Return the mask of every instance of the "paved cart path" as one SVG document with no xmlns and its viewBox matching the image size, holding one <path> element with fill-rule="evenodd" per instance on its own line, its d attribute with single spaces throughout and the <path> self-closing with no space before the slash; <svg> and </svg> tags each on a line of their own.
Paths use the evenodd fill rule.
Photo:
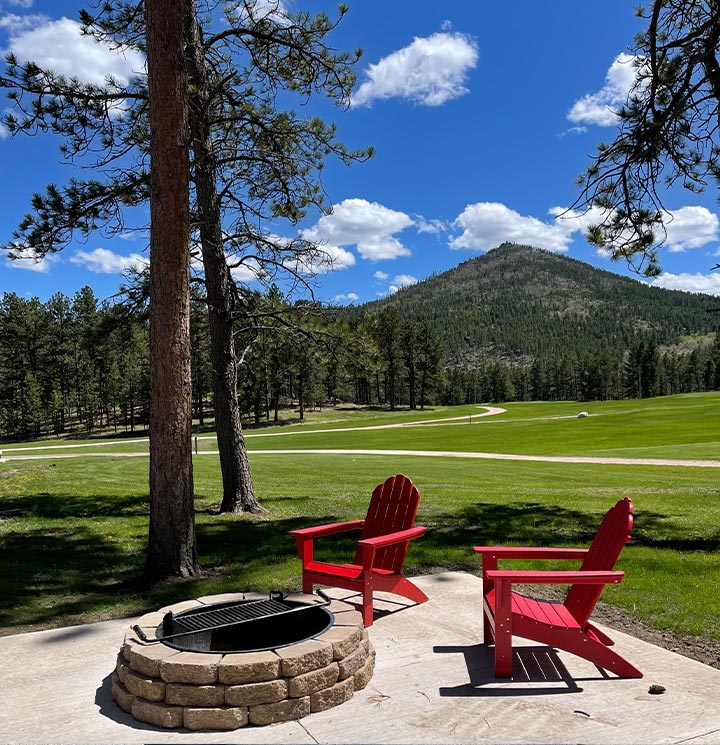
<svg viewBox="0 0 720 745">
<path fill-rule="evenodd" d="M 482 452 L 370 449 L 296 449 L 267 449 L 250 451 L 253 457 L 265 454 L 397 456 L 414 457 L 438 457 L 472 459 L 501 460 L 610 465 L 625 465 L 720 468 L 720 461 L 692 459 L 605 457 L 597 456 L 556 456 Z M 134 440 L 13 448 L 1 451 L 0 461 L 53 459 L 87 457 L 148 457 L 148 452 L 110 452 L 50 453 L 45 451 L 75 448 L 105 447 L 111 445 L 134 444 L 147 441 L 146 437 Z M 288 435 L 328 433 L 434 426 L 472 423 L 473 420 L 505 413 L 505 409 L 498 407 L 478 406 L 483 410 L 475 414 L 426 420 L 357 427 L 348 427 L 245 434 L 245 438 L 262 437 L 274 437 Z M 218 456 L 218 450 L 196 451 L 195 456 L 211 455 Z M 215 435 L 195 437 L 197 441 L 215 440 Z M 547 417 L 552 419 L 575 418 L 575 415 L 556 417 Z M 30 454 L 15 454 L 21 452 Z"/>
</svg>

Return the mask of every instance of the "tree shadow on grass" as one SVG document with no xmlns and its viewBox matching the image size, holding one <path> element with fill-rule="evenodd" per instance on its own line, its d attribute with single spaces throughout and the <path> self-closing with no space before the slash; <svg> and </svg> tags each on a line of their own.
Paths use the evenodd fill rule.
<svg viewBox="0 0 720 745">
<path fill-rule="evenodd" d="M 54 519 L 71 518 L 114 517 L 126 517 L 147 515 L 149 511 L 149 499 L 147 494 L 94 495 L 65 494 L 42 492 L 31 494 L 9 496 L 0 494 L 0 520 L 3 516 L 30 515 L 37 517 Z"/>
<path fill-rule="evenodd" d="M 32 515 L 7 518 L 0 540 L 4 568 L 0 576 L 1 626 L 35 625 L 56 626 L 139 613 L 184 599 L 222 592 L 285 590 L 300 590 L 301 568 L 289 530 L 348 519 L 348 513 L 278 519 L 198 515 L 197 533 L 202 575 L 184 580 L 170 580 L 148 588 L 141 581 L 145 558 L 147 495 L 89 497 L 36 495 L 2 500 L 2 504 L 11 510 L 23 504 L 35 505 Z M 505 504 L 473 504 L 452 512 L 418 517 L 417 523 L 429 527 L 425 537 L 411 543 L 405 569 L 408 575 L 443 569 L 479 570 L 479 562 L 471 547 L 480 544 L 512 544 L 536 546 L 589 546 L 603 515 L 529 501 L 516 501 Z M 687 536 L 674 524 L 672 516 L 644 511 L 636 516 L 635 544 L 675 550 L 716 551 L 720 543 L 715 536 Z M 316 559 L 344 563 L 353 561 L 359 533 L 355 531 L 317 540 L 315 553 Z M 457 566 L 456 556 L 467 556 L 467 564 Z M 308 496 L 296 498 L 299 511 Z"/>
</svg>

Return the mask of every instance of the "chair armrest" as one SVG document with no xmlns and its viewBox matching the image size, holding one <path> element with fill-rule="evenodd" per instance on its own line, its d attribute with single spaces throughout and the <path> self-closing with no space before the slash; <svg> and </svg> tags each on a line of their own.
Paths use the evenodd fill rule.
<svg viewBox="0 0 720 745">
<path fill-rule="evenodd" d="M 375 551 L 380 548 L 408 541 L 412 539 L 423 535 L 426 531 L 426 527 L 420 526 L 415 527 L 376 537 L 360 540 L 358 543 L 361 553 L 361 559 L 363 568 L 366 572 L 371 570 L 374 562 Z"/>
<path fill-rule="evenodd" d="M 375 549 L 412 539 L 421 536 L 426 532 L 427 528 L 422 526 L 417 526 L 405 530 L 362 540 L 358 542 L 360 546 L 371 546 Z"/>
<path fill-rule="evenodd" d="M 473 550 L 485 557 L 486 555 L 490 558 L 501 559 L 559 559 L 580 560 L 584 558 L 588 552 L 588 548 L 565 548 L 498 546 L 474 546 Z"/>
<path fill-rule="evenodd" d="M 302 529 L 290 530 L 289 534 L 295 538 L 298 557 L 302 562 L 304 569 L 313 559 L 313 540 L 320 537 L 344 532 L 361 528 L 364 523 L 364 519 L 356 520 L 310 527 Z"/>
<path fill-rule="evenodd" d="M 489 570 L 486 574 L 489 579 L 495 581 L 505 581 L 514 584 L 619 584 L 624 576 L 624 571 L 525 571 L 503 570 Z"/>
<path fill-rule="evenodd" d="M 359 520 L 347 521 L 293 530 L 289 531 L 289 534 L 301 539 L 311 539 L 324 536 L 361 528 L 365 521 L 361 519 Z"/>
</svg>

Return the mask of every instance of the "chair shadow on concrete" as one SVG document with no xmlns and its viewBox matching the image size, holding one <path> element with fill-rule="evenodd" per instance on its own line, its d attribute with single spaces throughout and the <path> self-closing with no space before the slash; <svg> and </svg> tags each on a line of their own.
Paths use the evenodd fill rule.
<svg viewBox="0 0 720 745">
<path fill-rule="evenodd" d="M 400 612 L 414 608 L 418 604 L 411 601 L 392 599 L 385 597 L 377 597 L 373 606 L 373 618 L 374 622 L 385 617 L 395 615 Z M 362 593 L 353 593 L 345 595 L 334 593 L 333 598 L 352 605 L 358 612 L 362 613 Z"/>
<path fill-rule="evenodd" d="M 513 675 L 511 680 L 496 678 L 494 674 L 494 648 L 479 644 L 470 646 L 437 646 L 433 648 L 433 653 L 448 654 L 463 654 L 469 677 L 468 683 L 452 687 L 442 687 L 438 690 L 443 697 L 521 696 L 578 693 L 584 690 L 578 684 L 579 679 L 573 678 L 554 649 L 547 646 L 524 646 L 513 649 Z M 610 677 L 602 670 L 598 669 L 601 677 Z"/>
</svg>

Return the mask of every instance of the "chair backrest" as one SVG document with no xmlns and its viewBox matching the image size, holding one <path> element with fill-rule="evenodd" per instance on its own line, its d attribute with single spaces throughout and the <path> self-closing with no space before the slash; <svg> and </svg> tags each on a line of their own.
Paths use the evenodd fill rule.
<svg viewBox="0 0 720 745">
<path fill-rule="evenodd" d="M 629 539 L 633 521 L 633 504 L 629 498 L 624 498 L 606 513 L 600 525 L 579 571 L 605 571 L 612 570 L 625 544 Z M 564 604 L 583 629 L 585 627 L 604 587 L 603 585 L 574 585 L 569 588 Z"/>
<path fill-rule="evenodd" d="M 388 478 L 385 482 L 377 486 L 373 492 L 360 538 L 365 539 L 387 534 L 413 527 L 421 494 L 408 477 L 399 474 Z M 385 548 L 378 549 L 375 555 L 374 567 L 398 573 L 401 572 L 408 546 L 408 541 Z M 360 563 L 360 550 L 358 549 L 355 562 Z"/>
</svg>

